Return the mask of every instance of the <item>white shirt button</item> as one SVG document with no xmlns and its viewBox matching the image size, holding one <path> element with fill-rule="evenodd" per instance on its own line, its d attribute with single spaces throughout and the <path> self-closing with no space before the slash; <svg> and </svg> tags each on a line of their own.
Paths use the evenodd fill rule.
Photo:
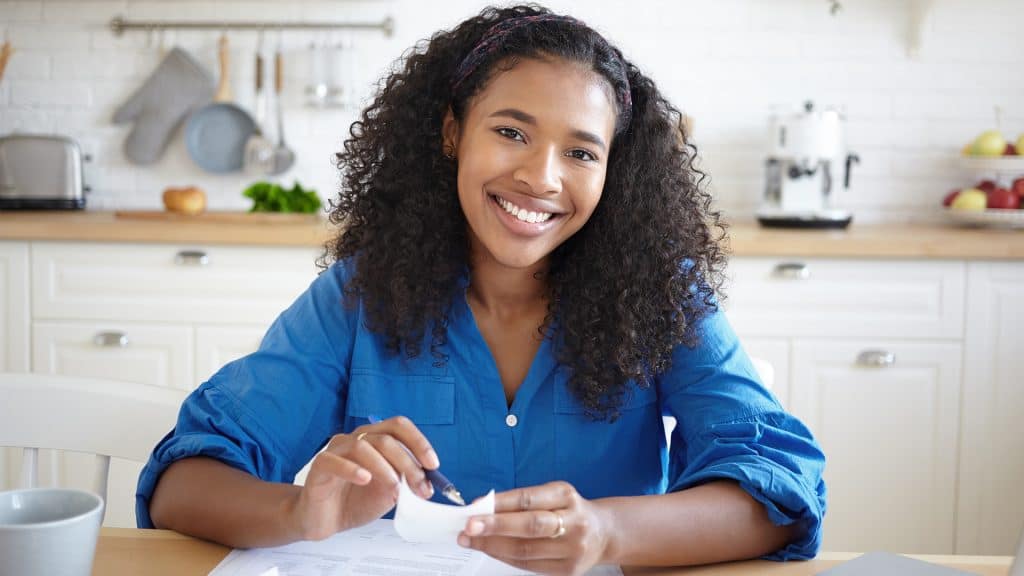
<svg viewBox="0 0 1024 576">
<path fill-rule="evenodd" d="M 514 427 L 517 425 L 518 421 L 517 417 L 513 414 L 508 414 L 505 420 L 505 422 L 508 427 Z"/>
</svg>

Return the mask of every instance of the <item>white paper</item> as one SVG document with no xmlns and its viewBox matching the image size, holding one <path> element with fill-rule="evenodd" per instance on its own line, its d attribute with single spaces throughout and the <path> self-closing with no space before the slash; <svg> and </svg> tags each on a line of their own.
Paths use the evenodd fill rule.
<svg viewBox="0 0 1024 576">
<path fill-rule="evenodd" d="M 538 573 L 526 571 L 504 563 L 485 555 L 484 559 L 477 569 L 477 574 L 489 576 L 542 576 Z M 611 565 L 600 565 L 592 568 L 585 573 L 584 576 L 624 576 L 620 567 Z"/>
<path fill-rule="evenodd" d="M 208 576 L 353 576 L 378 575 L 401 576 L 534 576 L 534 573 L 526 572 L 498 561 L 480 552 L 460 547 L 456 544 L 419 544 L 407 542 L 395 532 L 393 521 L 381 519 L 358 528 L 351 529 L 319 542 L 300 542 L 278 547 L 243 550 L 233 550 Z M 613 566 L 598 566 L 587 572 L 586 576 L 622 576 L 621 569 Z"/>
<path fill-rule="evenodd" d="M 493 490 L 468 506 L 447 505 L 426 500 L 415 494 L 403 479 L 399 484 L 399 492 L 394 519 L 395 530 L 405 540 L 412 543 L 433 543 L 456 544 L 459 533 L 463 531 L 468 520 L 472 516 L 494 514 L 495 498 Z"/>
<path fill-rule="evenodd" d="M 455 544 L 417 544 L 406 542 L 396 533 L 391 520 L 378 520 L 367 525 L 342 532 L 322 541 L 293 543 L 285 546 L 233 551 L 211 572 L 209 576 L 255 576 L 265 574 L 278 574 L 282 576 L 348 576 L 352 575 L 437 576 L 473 576 L 487 573 L 477 570 L 486 556 L 476 551 L 462 548 Z"/>
</svg>

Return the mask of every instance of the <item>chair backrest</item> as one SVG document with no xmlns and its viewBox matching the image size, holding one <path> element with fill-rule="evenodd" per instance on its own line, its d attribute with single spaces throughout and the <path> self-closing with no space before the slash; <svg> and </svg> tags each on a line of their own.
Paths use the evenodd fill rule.
<svg viewBox="0 0 1024 576">
<path fill-rule="evenodd" d="M 90 453 L 96 455 L 96 471 L 92 489 L 106 500 L 110 457 L 115 457 L 144 463 L 157 442 L 174 426 L 179 408 L 187 395 L 186 391 L 134 383 L 44 374 L 16 373 L 0 373 L 0 447 L 23 447 L 21 488 L 36 487 L 39 448 Z"/>
</svg>

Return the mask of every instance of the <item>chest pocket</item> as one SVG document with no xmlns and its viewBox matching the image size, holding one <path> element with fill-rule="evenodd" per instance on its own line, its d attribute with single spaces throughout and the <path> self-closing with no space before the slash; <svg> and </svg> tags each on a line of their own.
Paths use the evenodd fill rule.
<svg viewBox="0 0 1024 576">
<path fill-rule="evenodd" d="M 368 423 L 371 415 L 383 419 L 401 415 L 409 418 L 426 437 L 438 455 L 446 476 L 457 484 L 462 475 L 459 448 L 458 428 L 455 424 L 455 378 L 451 376 L 389 374 L 373 370 L 354 368 L 350 374 L 346 411 L 346 432 L 351 432 L 354 428 Z M 440 502 L 440 494 L 435 494 L 434 500 Z"/>
<path fill-rule="evenodd" d="M 347 408 L 348 416 L 367 421 L 371 415 L 384 419 L 399 415 L 406 416 L 417 425 L 454 425 L 454 400 L 455 384 L 454 377 L 422 375 L 393 375 L 365 369 L 353 369 L 350 375 Z"/>
</svg>

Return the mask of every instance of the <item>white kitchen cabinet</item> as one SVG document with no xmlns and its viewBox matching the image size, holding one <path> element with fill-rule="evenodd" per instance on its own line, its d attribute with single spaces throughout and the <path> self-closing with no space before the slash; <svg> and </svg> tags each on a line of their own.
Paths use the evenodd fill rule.
<svg viewBox="0 0 1024 576">
<path fill-rule="evenodd" d="M 789 405 L 790 359 L 790 345 L 788 340 L 784 338 L 746 337 L 741 339 L 743 347 L 750 357 L 766 361 L 772 366 L 772 391 L 779 400 L 782 405 L 788 409 Z"/>
<path fill-rule="evenodd" d="M 108 244 L 77 244 L 37 241 L 32 247 L 33 319 L 90 320 L 113 320 L 185 323 L 267 325 L 315 279 L 317 250 L 301 248 L 156 245 Z"/>
<path fill-rule="evenodd" d="M 108 243 L 77 244 L 58 242 L 32 243 L 33 318 L 35 322 L 33 370 L 108 377 L 192 390 L 228 361 L 255 350 L 269 323 L 315 280 L 317 249 L 301 247 L 258 247 L 151 245 Z"/>
<path fill-rule="evenodd" d="M 29 262 L 29 244 L 24 242 L 0 242 L 0 371 L 20 372 L 29 370 L 29 280 L 28 276 Z"/>
<path fill-rule="evenodd" d="M 215 326 L 199 326 L 196 330 L 196 361 L 195 384 L 199 385 L 209 379 L 219 368 L 232 361 L 257 350 L 268 327 L 264 326 L 227 327 Z"/>
<path fill-rule="evenodd" d="M 0 372 L 25 372 L 29 370 L 29 246 L 27 242 L 6 242 L 0 242 Z M 0 490 L 16 486 L 20 469 L 15 459 L 17 450 L 0 447 Z"/>
<path fill-rule="evenodd" d="M 904 261 L 813 259 L 737 258 L 730 262 L 725 308 L 736 331 L 745 336 L 802 336 L 942 338 L 959 339 L 963 336 L 964 263 L 955 261 Z"/>
<path fill-rule="evenodd" d="M 192 390 L 224 363 L 255 349 L 270 323 L 307 288 L 318 272 L 314 262 L 320 251 L 312 248 L 197 246 L 150 244 L 38 242 L 23 246 L 24 262 L 20 276 L 27 289 L 31 277 L 32 309 L 31 367 L 33 371 L 120 380 Z M 111 498 L 104 523 L 109 526 L 135 526 L 133 493 L 142 464 L 112 459 L 108 488 Z M 41 482 L 88 489 L 93 469 L 92 456 L 42 451 Z M 28 300 L 22 310 L 28 323 Z"/>
<path fill-rule="evenodd" d="M 1009 555 L 1014 553 L 1016 540 L 1024 528 L 1024 390 L 1024 264 L 979 262 L 968 265 L 968 295 L 964 361 L 963 430 L 960 458 L 959 528 L 956 546 L 956 553 Z"/>
<path fill-rule="evenodd" d="M 145 384 L 186 389 L 193 387 L 193 330 L 190 326 L 133 324 L 129 323 L 37 322 L 33 326 L 33 372 L 39 372 L 128 381 Z M 125 496 L 133 493 L 143 464 L 112 458 L 108 479 L 108 494 L 122 496 L 109 499 L 105 520 L 106 526 L 135 527 L 134 500 Z M 40 468 L 50 484 L 89 490 L 96 461 L 91 455 L 72 453 L 55 454 L 51 451 L 44 451 L 46 465 Z"/>
<path fill-rule="evenodd" d="M 56 322 L 40 321 L 33 324 L 33 371 L 38 372 L 117 380 L 189 390 L 194 387 L 193 330 L 191 326 L 137 324 L 121 322 L 92 323 L 86 322 Z"/>
<path fill-rule="evenodd" d="M 785 406 L 806 423 L 825 450 L 828 500 L 823 550 L 884 549 L 903 552 L 953 553 L 957 526 L 958 437 L 967 264 L 957 261 L 900 261 L 896 260 L 737 258 L 730 263 L 726 311 L 749 354 L 770 360 L 775 368 L 775 392 Z"/>
<path fill-rule="evenodd" d="M 826 454 L 825 480 L 828 488 L 828 508 L 824 525 L 823 550 L 886 550 L 908 553 L 951 553 L 954 541 L 956 502 L 957 453 L 962 346 L 958 343 L 877 339 L 839 340 L 794 340 L 790 404 L 792 412 L 810 428 Z M 882 354 L 891 354 L 891 363 L 872 364 Z"/>
</svg>

